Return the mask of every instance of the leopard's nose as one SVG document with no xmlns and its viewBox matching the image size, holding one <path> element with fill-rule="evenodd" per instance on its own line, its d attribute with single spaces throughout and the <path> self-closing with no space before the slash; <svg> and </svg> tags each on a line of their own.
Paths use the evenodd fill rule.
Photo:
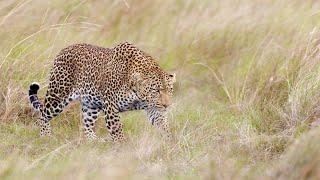
<svg viewBox="0 0 320 180">
<path fill-rule="evenodd" d="M 166 108 L 170 106 L 171 104 L 171 100 L 169 99 L 167 99 L 163 104 L 164 107 Z"/>
</svg>

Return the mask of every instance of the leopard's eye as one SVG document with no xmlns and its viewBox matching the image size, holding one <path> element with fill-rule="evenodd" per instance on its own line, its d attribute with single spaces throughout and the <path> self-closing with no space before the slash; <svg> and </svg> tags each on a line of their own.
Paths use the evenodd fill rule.
<svg viewBox="0 0 320 180">
<path fill-rule="evenodd" d="M 160 89 L 156 88 L 150 88 L 152 92 L 160 92 Z"/>
</svg>

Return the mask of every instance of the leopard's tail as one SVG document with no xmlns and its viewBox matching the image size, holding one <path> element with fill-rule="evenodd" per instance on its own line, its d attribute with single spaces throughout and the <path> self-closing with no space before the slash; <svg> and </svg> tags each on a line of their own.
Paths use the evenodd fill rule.
<svg viewBox="0 0 320 180">
<path fill-rule="evenodd" d="M 32 106 L 36 111 L 38 111 L 42 112 L 43 106 L 41 102 L 39 101 L 37 93 L 40 87 L 40 85 L 38 83 L 34 82 L 30 85 L 29 90 L 29 99 Z"/>
</svg>

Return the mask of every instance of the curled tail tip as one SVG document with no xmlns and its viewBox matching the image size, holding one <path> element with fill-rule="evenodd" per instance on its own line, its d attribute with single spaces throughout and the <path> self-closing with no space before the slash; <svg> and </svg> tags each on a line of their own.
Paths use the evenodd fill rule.
<svg viewBox="0 0 320 180">
<path fill-rule="evenodd" d="M 38 91 L 40 87 L 39 83 L 35 82 L 31 83 L 31 84 L 29 88 L 29 95 L 37 94 L 37 90 Z"/>
</svg>

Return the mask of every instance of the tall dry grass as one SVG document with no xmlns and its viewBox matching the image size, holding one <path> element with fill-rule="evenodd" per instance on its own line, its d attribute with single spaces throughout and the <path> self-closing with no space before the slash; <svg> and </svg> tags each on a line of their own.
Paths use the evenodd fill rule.
<svg viewBox="0 0 320 180">
<path fill-rule="evenodd" d="M 291 152 L 297 149 L 307 149 L 298 156 L 304 158 L 304 152 L 308 153 L 309 146 L 302 143 L 289 148 L 294 141 L 299 141 L 301 134 L 308 134 L 309 129 L 319 123 L 319 77 L 319 46 L 320 2 L 312 0 L 272 0 L 262 1 L 254 0 L 198 1 L 192 0 L 163 1 L 129 0 L 119 1 L 99 0 L 89 1 L 73 0 L 69 1 L 13 0 L 0 1 L 0 174 L 1 178 L 15 179 L 26 178 L 76 179 L 98 178 L 123 178 L 192 179 L 200 177 L 204 179 L 243 179 L 278 178 L 285 177 L 291 171 L 299 172 L 296 177 L 305 177 L 305 167 L 318 172 L 317 166 L 311 165 L 285 167 L 292 162 L 296 162 Z M 129 142 L 121 145 L 94 143 L 83 141 L 78 104 L 52 121 L 54 134 L 53 138 L 39 138 L 37 129 L 32 126 L 37 116 L 29 106 L 27 98 L 28 85 L 35 80 L 43 85 L 39 96 L 43 97 L 48 83 L 48 75 L 53 59 L 60 49 L 76 42 L 84 42 L 109 47 L 124 41 L 132 42 L 156 58 L 161 66 L 167 71 L 176 72 L 178 81 L 175 87 L 175 102 L 170 113 L 170 124 L 176 140 L 172 142 L 167 142 L 161 138 L 147 122 L 142 112 L 130 112 L 122 115 Z M 101 117 L 97 130 L 102 137 L 107 134 Z M 285 164 L 270 172 L 271 167 L 280 162 Z M 312 147 L 312 157 L 317 155 L 317 149 Z"/>
</svg>

